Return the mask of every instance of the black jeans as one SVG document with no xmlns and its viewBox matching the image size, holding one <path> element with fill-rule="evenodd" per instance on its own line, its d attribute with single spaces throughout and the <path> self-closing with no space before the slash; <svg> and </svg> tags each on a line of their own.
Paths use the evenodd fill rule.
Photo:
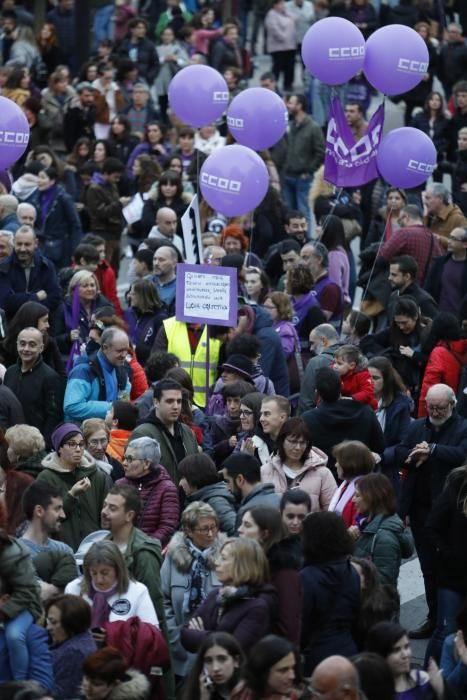
<svg viewBox="0 0 467 700">
<path fill-rule="evenodd" d="M 284 91 L 288 91 L 292 90 L 294 78 L 295 60 L 295 50 L 283 51 L 272 52 L 271 55 L 273 64 L 272 71 L 278 82 L 281 72 L 284 76 L 284 82 L 283 87 Z"/>
</svg>

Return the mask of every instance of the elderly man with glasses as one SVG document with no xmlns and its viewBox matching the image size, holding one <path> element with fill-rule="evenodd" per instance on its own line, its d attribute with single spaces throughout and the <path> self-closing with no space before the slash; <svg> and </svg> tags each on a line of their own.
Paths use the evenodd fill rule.
<svg viewBox="0 0 467 700">
<path fill-rule="evenodd" d="M 427 533 L 426 524 L 436 497 L 442 492 L 447 478 L 452 470 L 464 464 L 467 451 L 467 421 L 456 412 L 456 395 L 452 388 L 445 384 L 435 384 L 426 393 L 426 403 L 427 417 L 413 421 L 405 439 L 395 448 L 395 465 L 404 475 L 401 486 L 399 513 L 402 518 L 409 516 L 418 556 L 423 575 L 428 609 L 428 619 L 418 628 L 408 633 L 412 638 L 420 639 L 429 637 L 434 629 L 437 613 L 436 556 L 435 547 Z"/>
</svg>

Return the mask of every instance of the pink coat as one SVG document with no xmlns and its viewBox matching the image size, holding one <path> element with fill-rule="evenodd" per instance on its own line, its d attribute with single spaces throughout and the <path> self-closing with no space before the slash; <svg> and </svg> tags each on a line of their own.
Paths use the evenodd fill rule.
<svg viewBox="0 0 467 700">
<path fill-rule="evenodd" d="M 302 469 L 289 485 L 283 469 L 280 457 L 276 455 L 261 467 L 261 482 L 266 483 L 273 483 L 277 493 L 283 493 L 289 489 L 299 487 L 310 495 L 312 507 L 312 512 L 327 510 L 337 486 L 331 471 L 326 465 L 328 458 L 320 449 L 313 447 Z"/>
</svg>

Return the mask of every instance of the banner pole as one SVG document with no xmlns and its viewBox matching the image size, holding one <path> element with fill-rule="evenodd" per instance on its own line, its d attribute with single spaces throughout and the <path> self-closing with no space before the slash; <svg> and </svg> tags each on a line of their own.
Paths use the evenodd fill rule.
<svg viewBox="0 0 467 700">
<path fill-rule="evenodd" d="M 206 324 L 206 407 L 209 399 L 210 379 L 210 328 L 209 324 Z"/>
</svg>

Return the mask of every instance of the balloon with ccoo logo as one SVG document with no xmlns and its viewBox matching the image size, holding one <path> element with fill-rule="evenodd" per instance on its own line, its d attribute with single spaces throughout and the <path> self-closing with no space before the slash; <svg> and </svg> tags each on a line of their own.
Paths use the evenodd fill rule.
<svg viewBox="0 0 467 700">
<path fill-rule="evenodd" d="M 184 68 L 178 72 L 170 82 L 168 90 L 168 97 L 170 105 L 178 118 L 188 125 L 195 127 L 207 126 L 220 118 L 227 108 L 229 99 L 229 93 L 227 85 L 222 75 L 212 67 L 201 65 L 192 65 Z"/>
<path fill-rule="evenodd" d="M 373 87 L 388 95 L 397 95 L 407 92 L 419 84 L 428 72 L 429 55 L 426 43 L 416 31 L 404 25 L 393 24 L 377 30 L 367 39 L 364 67 L 364 74 Z"/>
<path fill-rule="evenodd" d="M 382 177 L 392 186 L 409 189 L 418 186 L 427 180 L 433 172 L 437 164 L 437 152 L 432 140 L 425 133 L 418 129 L 410 127 L 404 127 L 393 130 L 382 139 L 377 156 L 377 167 Z"/>
<path fill-rule="evenodd" d="M 235 97 L 229 107 L 227 114 L 227 124 L 230 132 L 237 142 L 255 150 L 263 150 L 269 148 L 278 142 L 285 133 L 288 122 L 288 113 L 283 100 L 276 93 L 271 90 L 259 87 L 253 87 L 245 90 Z"/>
<path fill-rule="evenodd" d="M 337 85 L 345 83 L 363 68 L 365 53 L 365 40 L 359 29 L 351 22 L 345 19 L 337 17 L 330 17 L 318 21 L 309 28 L 303 40 L 301 49 L 303 61 L 308 71 L 322 82 L 331 85 Z"/>
<path fill-rule="evenodd" d="M 5 170 L 11 166 L 22 156 L 26 149 L 29 141 L 30 133 L 30 129 L 25 115 L 21 109 L 16 103 L 9 99 L 4 97 L 0 97 L 0 169 Z"/>
<path fill-rule="evenodd" d="M 205 200 L 214 210 L 227 216 L 236 216 L 248 213 L 253 210 L 261 203 L 268 189 L 269 179 L 267 168 L 264 162 L 256 152 L 242 145 L 230 145 L 218 149 L 207 158 L 201 167 L 199 179 L 200 189 Z"/>
</svg>

